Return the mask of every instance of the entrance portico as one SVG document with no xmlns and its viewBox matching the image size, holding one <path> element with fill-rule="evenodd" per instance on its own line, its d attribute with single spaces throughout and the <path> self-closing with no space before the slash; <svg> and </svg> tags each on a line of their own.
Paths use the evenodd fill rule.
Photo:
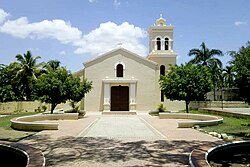
<svg viewBox="0 0 250 167">
<path fill-rule="evenodd" d="M 107 79 L 103 79 L 104 88 L 103 92 L 104 96 L 104 102 L 103 107 L 104 105 L 104 111 L 135 111 L 136 109 L 136 92 L 137 80 L 133 78 L 129 79 L 124 79 L 120 78 L 116 79 L 109 79 L 105 78 Z"/>
</svg>

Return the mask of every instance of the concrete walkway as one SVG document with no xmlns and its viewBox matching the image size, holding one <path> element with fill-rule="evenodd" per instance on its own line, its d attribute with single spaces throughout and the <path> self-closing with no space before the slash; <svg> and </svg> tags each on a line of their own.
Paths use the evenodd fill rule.
<svg viewBox="0 0 250 167">
<path fill-rule="evenodd" d="M 103 137 L 112 139 L 129 140 L 157 140 L 164 139 L 163 137 L 154 130 L 148 126 L 137 116 L 104 116 L 100 118 L 99 118 L 97 122 L 94 125 L 94 126 L 80 136 L 85 137 Z"/>
<path fill-rule="evenodd" d="M 177 128 L 177 120 L 158 119 L 157 117 L 152 117 L 145 113 L 138 113 L 138 115 L 132 116 L 120 116 L 118 115 L 104 116 L 99 113 L 87 113 L 85 118 L 75 121 L 59 121 L 59 130 L 55 131 L 42 131 L 33 136 L 20 141 L 22 143 L 28 143 L 35 147 L 40 148 L 45 155 L 46 159 L 46 166 L 62 166 L 81 167 L 118 166 L 135 166 L 139 167 L 146 166 L 169 166 L 173 167 L 178 166 L 189 166 L 188 160 L 188 156 L 190 152 L 201 144 L 213 141 L 217 141 L 218 139 L 190 128 L 180 129 Z"/>
</svg>

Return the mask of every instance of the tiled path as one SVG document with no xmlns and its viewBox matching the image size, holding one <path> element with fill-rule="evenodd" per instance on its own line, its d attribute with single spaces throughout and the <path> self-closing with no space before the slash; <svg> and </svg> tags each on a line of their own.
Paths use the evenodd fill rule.
<svg viewBox="0 0 250 167">
<path fill-rule="evenodd" d="M 177 120 L 160 119 L 141 113 L 135 116 L 103 116 L 98 113 L 87 113 L 85 118 L 75 121 L 59 121 L 59 130 L 55 131 L 42 131 L 31 137 L 20 141 L 22 143 L 27 143 L 42 150 L 46 158 L 46 166 L 94 167 L 109 167 L 132 166 L 136 167 L 153 166 L 155 167 L 168 166 L 174 167 L 189 166 L 188 160 L 188 156 L 190 152 L 201 144 L 204 144 L 211 141 L 217 141 L 217 139 L 210 136 L 189 128 L 181 129 L 177 129 Z"/>
<path fill-rule="evenodd" d="M 87 131 L 80 136 L 85 137 L 102 137 L 114 139 L 118 139 L 125 140 L 123 139 L 131 140 L 135 139 L 146 140 L 155 140 L 164 139 L 163 137 L 154 130 L 148 126 L 137 116 L 105 116 L 98 119 L 98 121 L 92 126 L 94 127 L 89 128 L 89 131 Z"/>
</svg>

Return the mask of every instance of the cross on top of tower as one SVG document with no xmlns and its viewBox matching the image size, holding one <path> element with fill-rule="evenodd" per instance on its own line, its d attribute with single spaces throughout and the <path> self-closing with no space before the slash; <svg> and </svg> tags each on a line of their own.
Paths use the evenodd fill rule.
<svg viewBox="0 0 250 167">
<path fill-rule="evenodd" d="M 160 18 L 156 20 L 156 24 L 154 25 L 159 26 L 166 26 L 166 21 L 162 16 L 162 14 L 160 14 Z"/>
<path fill-rule="evenodd" d="M 122 47 L 123 43 L 122 42 L 118 42 L 120 43 L 117 43 L 117 47 L 120 47 L 118 48 Z"/>
</svg>

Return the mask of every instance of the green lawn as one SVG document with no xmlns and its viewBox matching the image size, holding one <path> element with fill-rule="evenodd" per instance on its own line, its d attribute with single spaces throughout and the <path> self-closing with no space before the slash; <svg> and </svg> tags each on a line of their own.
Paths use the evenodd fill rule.
<svg viewBox="0 0 250 167">
<path fill-rule="evenodd" d="M 11 141 L 18 141 L 22 139 L 31 135 L 35 134 L 36 132 L 21 131 L 15 130 L 10 127 L 11 125 L 10 120 L 15 117 L 17 117 L 31 115 L 38 114 L 35 112 L 22 112 L 18 113 L 14 113 L 11 115 L 5 116 L 0 118 L 0 140 Z"/>
<path fill-rule="evenodd" d="M 219 124 L 220 125 L 212 126 L 202 127 L 205 131 L 221 133 L 225 133 L 229 135 L 231 135 L 237 137 L 250 138 L 250 119 L 238 118 L 230 116 L 220 116 L 223 117 L 223 123 Z M 217 115 L 219 115 L 210 112 L 200 111 L 195 110 L 191 110 L 190 113 L 198 114 Z"/>
<path fill-rule="evenodd" d="M 190 110 L 189 113 L 197 114 L 201 114 L 212 115 L 221 116 L 223 119 L 223 123 L 213 126 L 202 127 L 200 128 L 206 131 L 209 132 L 225 133 L 232 136 L 242 138 L 250 138 L 250 119 L 248 118 L 239 118 L 231 116 L 217 115 L 219 114 L 204 111 L 192 110 Z M 150 115 L 154 116 L 158 116 L 160 114 L 157 112 L 152 112 L 154 113 L 150 113 Z M 179 112 L 186 113 L 186 111 L 185 111 L 181 111 Z"/>
</svg>

